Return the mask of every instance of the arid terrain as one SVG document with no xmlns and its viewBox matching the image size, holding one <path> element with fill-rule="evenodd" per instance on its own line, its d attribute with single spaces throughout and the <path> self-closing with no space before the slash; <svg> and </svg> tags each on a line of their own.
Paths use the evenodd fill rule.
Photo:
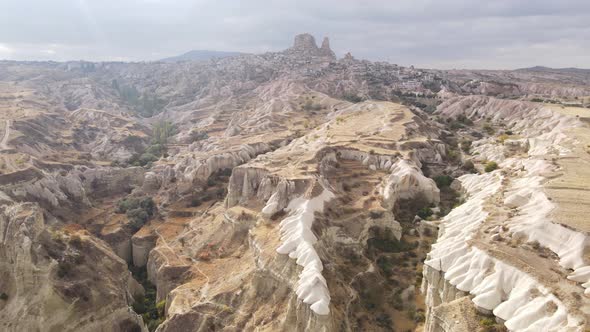
<svg viewBox="0 0 590 332">
<path fill-rule="evenodd" d="M 296 35 L 292 48 L 279 52 L 237 55 L 200 61 L 120 62 L 34 62 L 0 61 L 0 331 L 422 331 L 426 332 L 519 331 L 589 331 L 590 323 L 590 188 L 590 70 L 535 68 L 506 71 L 420 69 L 356 59 L 349 53 L 337 59 L 326 37 L 319 46 L 311 34 Z"/>
</svg>

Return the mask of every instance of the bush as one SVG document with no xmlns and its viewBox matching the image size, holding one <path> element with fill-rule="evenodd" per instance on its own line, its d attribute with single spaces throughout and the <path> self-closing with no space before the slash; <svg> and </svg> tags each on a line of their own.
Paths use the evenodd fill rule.
<svg viewBox="0 0 590 332">
<path fill-rule="evenodd" d="M 459 159 L 459 154 L 456 150 L 450 149 L 447 152 L 447 157 L 450 161 L 454 161 Z"/>
<path fill-rule="evenodd" d="M 160 317 L 164 317 L 165 310 L 166 304 L 166 300 L 162 300 L 156 304 L 156 308 Z"/>
<path fill-rule="evenodd" d="M 469 153 L 472 143 L 470 140 L 465 140 L 460 143 L 461 150 L 462 149 L 465 153 Z"/>
<path fill-rule="evenodd" d="M 428 207 L 423 207 L 425 208 L 421 208 L 417 213 L 418 216 L 423 219 L 427 219 L 429 217 L 433 215 L 433 211 Z"/>
<path fill-rule="evenodd" d="M 138 160 L 141 166 L 144 166 L 151 162 L 154 162 L 158 160 L 159 158 L 155 155 L 151 153 L 147 153 L 147 152 L 139 156 Z"/>
<path fill-rule="evenodd" d="M 121 213 L 126 213 L 128 210 L 135 209 L 139 206 L 139 201 L 135 198 L 125 198 L 127 199 L 120 200 L 117 204 L 116 213 L 123 214 Z"/>
<path fill-rule="evenodd" d="M 7 301 L 9 297 L 6 293 L 2 292 L 1 294 L 0 292 L 0 300 Z"/>
<path fill-rule="evenodd" d="M 438 188 L 441 189 L 450 186 L 454 178 L 448 175 L 441 175 L 435 177 L 434 180 L 435 181 Z"/>
<path fill-rule="evenodd" d="M 493 161 L 491 161 L 486 164 L 484 169 L 486 173 L 487 172 L 491 172 L 497 169 L 498 167 L 497 163 Z"/>
<path fill-rule="evenodd" d="M 127 198 L 122 200 L 117 203 L 116 213 L 126 213 L 127 217 L 131 223 L 132 229 L 137 230 L 141 228 L 156 212 L 156 205 L 151 197 L 141 198 L 143 199 L 133 198 Z"/>
<path fill-rule="evenodd" d="M 485 327 L 489 327 L 494 325 L 497 323 L 491 318 L 485 318 L 480 320 L 480 325 Z"/>
<path fill-rule="evenodd" d="M 57 274 L 59 278 L 63 278 L 69 275 L 74 267 L 74 266 L 71 262 L 64 260 L 62 262 L 61 260 L 58 264 Z"/>
<path fill-rule="evenodd" d="M 510 137 L 506 134 L 503 134 L 498 136 L 498 141 L 503 144 L 505 141 L 505 140 L 509 138 Z"/>
<path fill-rule="evenodd" d="M 363 101 L 363 98 L 357 95 L 358 94 L 351 93 L 347 93 L 343 96 L 343 100 L 344 99 L 350 102 L 354 103 L 358 103 Z"/>
<path fill-rule="evenodd" d="M 126 214 L 131 223 L 133 229 L 139 229 L 149 220 L 149 216 L 146 211 L 143 210 L 139 208 L 138 209 L 128 210 Z"/>
<path fill-rule="evenodd" d="M 470 160 L 468 160 L 464 162 L 462 166 L 462 169 L 469 172 L 473 172 L 475 169 L 474 163 Z"/>
<path fill-rule="evenodd" d="M 494 134 L 495 130 L 494 129 L 490 124 L 486 123 L 485 125 L 484 123 L 483 130 L 487 132 L 486 133 L 490 135 Z"/>
<path fill-rule="evenodd" d="M 201 205 L 202 203 L 200 199 L 195 197 L 191 199 L 189 205 L 191 207 L 197 207 Z"/>
</svg>

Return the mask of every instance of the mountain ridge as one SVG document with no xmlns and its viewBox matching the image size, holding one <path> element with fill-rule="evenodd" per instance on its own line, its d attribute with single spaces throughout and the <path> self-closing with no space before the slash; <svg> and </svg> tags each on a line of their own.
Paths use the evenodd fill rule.
<svg viewBox="0 0 590 332">
<path fill-rule="evenodd" d="M 240 52 L 228 51 L 204 50 L 191 50 L 182 54 L 165 58 L 158 60 L 160 62 L 166 62 L 171 63 L 175 62 L 192 61 L 199 61 L 208 60 L 214 58 L 223 58 L 242 55 L 247 53 Z"/>
</svg>

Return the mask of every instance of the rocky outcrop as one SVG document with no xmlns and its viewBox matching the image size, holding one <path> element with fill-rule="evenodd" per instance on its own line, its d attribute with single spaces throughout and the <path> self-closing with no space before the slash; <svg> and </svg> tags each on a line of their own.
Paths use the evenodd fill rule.
<svg viewBox="0 0 590 332">
<path fill-rule="evenodd" d="M 562 114 L 550 108 L 528 103 L 501 100 L 485 97 L 468 97 L 449 101 L 440 110 L 442 114 L 462 113 L 475 119 L 489 117 L 506 124 L 525 138 L 502 143 L 488 138 L 475 142 L 473 150 L 486 158 L 496 158 L 503 170 L 479 175 L 463 175 L 459 180 L 468 197 L 465 203 L 451 211 L 442 221 L 437 241 L 425 262 L 423 290 L 427 293 L 428 317 L 426 326 L 432 331 L 449 324 L 435 314 L 438 307 L 468 292 L 475 308 L 482 313 L 495 316 L 511 331 L 582 331 L 586 323 L 587 304 L 580 291 L 569 288 L 559 281 L 565 278 L 579 282 L 585 287 L 587 280 L 587 260 L 584 253 L 588 245 L 587 236 L 573 224 L 569 227 L 554 222 L 552 212 L 557 207 L 547 196 L 543 185 L 555 172 L 555 165 L 546 160 L 547 156 L 565 156 L 571 155 L 572 138 L 565 135 L 581 125 L 575 117 Z M 525 244 L 523 249 L 515 249 L 515 243 Z"/>
<path fill-rule="evenodd" d="M 325 202 L 333 198 L 334 194 L 323 188 L 317 190 L 323 190 L 318 196 L 307 198 L 300 198 L 292 200 L 287 208 L 292 214 L 281 222 L 281 235 L 283 242 L 281 246 L 277 248 L 277 252 L 281 254 L 289 254 L 290 257 L 296 259 L 297 264 L 303 267 L 303 269 L 299 276 L 296 293 L 299 299 L 305 303 L 310 305 L 311 310 L 320 315 L 325 315 L 329 314 L 330 296 L 326 280 L 322 275 L 323 265 L 314 247 L 317 239 L 311 230 L 315 212 L 323 210 Z M 314 187 L 309 190 L 313 191 Z"/>
<path fill-rule="evenodd" d="M 36 204 L 25 203 L 2 208 L 0 212 L 0 258 L 7 263 L 0 265 L 0 292 L 7 294 L 7 299 L 0 301 L 0 327 L 5 331 L 50 330 L 77 331 L 95 331 L 99 330 L 120 331 L 146 331 L 141 318 L 129 309 L 134 297 L 140 295 L 142 291 L 141 286 L 134 281 L 126 267 L 126 263 L 114 254 L 106 244 L 81 231 L 70 231 L 50 230 L 40 208 Z"/>
<path fill-rule="evenodd" d="M 319 52 L 324 56 L 325 56 L 336 59 L 335 53 L 331 50 L 330 45 L 329 38 L 327 37 L 326 36 L 323 40 Z"/>
<path fill-rule="evenodd" d="M 138 267 L 142 267 L 146 265 L 148 261 L 149 255 L 151 251 L 156 245 L 157 236 L 151 233 L 144 232 L 140 231 L 132 236 L 131 241 L 132 261 L 134 266 Z"/>
<path fill-rule="evenodd" d="M 394 207 L 396 203 L 401 200 L 416 199 L 422 200 L 428 204 L 438 204 L 440 200 L 440 192 L 433 180 L 424 176 L 418 167 L 408 160 L 401 160 L 391 166 L 391 174 L 386 181 L 382 190 L 384 207 L 390 209 Z"/>
<path fill-rule="evenodd" d="M 310 34 L 306 33 L 295 36 L 293 47 L 288 50 L 290 52 L 297 55 L 302 56 L 323 57 L 334 60 L 336 59 L 334 52 L 330 48 L 329 38 L 325 37 L 320 48 L 319 49 L 317 45 L 314 37 Z"/>
</svg>

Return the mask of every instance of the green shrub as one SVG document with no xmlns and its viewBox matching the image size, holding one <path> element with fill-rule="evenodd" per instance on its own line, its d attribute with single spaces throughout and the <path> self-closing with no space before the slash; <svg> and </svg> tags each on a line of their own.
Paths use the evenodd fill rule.
<svg viewBox="0 0 590 332">
<path fill-rule="evenodd" d="M 491 318 L 483 318 L 485 319 L 481 319 L 479 323 L 480 323 L 481 326 L 488 327 L 495 325 L 497 323 Z"/>
<path fill-rule="evenodd" d="M 9 297 L 6 293 L 2 292 L 0 294 L 0 300 L 7 301 Z"/>
<path fill-rule="evenodd" d="M 168 138 L 169 138 L 177 134 L 176 126 L 172 122 L 168 121 L 158 121 L 154 126 L 152 130 L 152 144 L 160 144 L 164 145 L 168 144 Z"/>
<path fill-rule="evenodd" d="M 486 133 L 490 135 L 494 134 L 495 131 L 493 127 L 488 123 L 486 123 L 485 125 L 484 123 L 483 130 L 487 132 Z"/>
<path fill-rule="evenodd" d="M 363 101 L 363 98 L 357 95 L 358 94 L 351 93 L 347 93 L 343 96 L 343 100 L 344 99 L 350 102 L 354 103 L 358 103 Z"/>
<path fill-rule="evenodd" d="M 417 213 L 418 216 L 423 219 L 427 219 L 429 217 L 433 215 L 433 210 L 428 207 L 423 207 L 425 208 L 421 208 Z"/>
<path fill-rule="evenodd" d="M 459 158 L 459 154 L 456 150 L 450 149 L 447 152 L 447 158 L 452 161 L 454 160 L 458 160 Z"/>
<path fill-rule="evenodd" d="M 506 134 L 502 134 L 498 136 L 498 141 L 503 144 L 503 143 L 506 142 L 504 141 L 510 137 Z"/>
<path fill-rule="evenodd" d="M 460 146 L 463 152 L 464 151 L 465 153 L 469 153 L 472 143 L 470 140 L 463 140 L 465 141 L 461 141 Z"/>
<path fill-rule="evenodd" d="M 155 155 L 151 153 L 146 153 L 148 152 L 141 154 L 138 160 L 141 166 L 144 166 L 151 162 L 154 162 L 158 160 L 159 158 Z"/>
<path fill-rule="evenodd" d="M 156 308 L 160 317 L 164 317 L 166 304 L 166 300 L 162 300 L 156 304 Z"/>
<path fill-rule="evenodd" d="M 128 210 L 126 214 L 128 218 L 131 222 L 131 225 L 133 229 L 140 229 L 149 219 L 149 217 L 145 210 L 139 209 Z"/>
<path fill-rule="evenodd" d="M 450 186 L 454 178 L 448 175 L 441 175 L 439 176 L 434 177 L 434 181 L 435 181 L 438 188 L 441 189 Z"/>
<path fill-rule="evenodd" d="M 474 163 L 470 160 L 467 160 L 463 163 L 462 168 L 462 169 L 466 171 L 471 172 L 475 171 L 475 167 Z"/>
<path fill-rule="evenodd" d="M 491 161 L 486 164 L 484 169 L 486 173 L 487 172 L 491 172 L 497 169 L 498 167 L 497 163 L 493 161 Z"/>
<path fill-rule="evenodd" d="M 155 214 L 156 210 L 156 205 L 151 197 L 140 198 L 127 198 L 120 200 L 117 204 L 116 213 L 125 213 L 131 224 L 132 230 L 138 230 Z"/>
<path fill-rule="evenodd" d="M 139 200 L 135 198 L 128 198 L 120 200 L 117 204 L 116 213 L 121 213 L 119 214 L 125 213 L 129 210 L 138 208 L 139 206 Z"/>
</svg>

